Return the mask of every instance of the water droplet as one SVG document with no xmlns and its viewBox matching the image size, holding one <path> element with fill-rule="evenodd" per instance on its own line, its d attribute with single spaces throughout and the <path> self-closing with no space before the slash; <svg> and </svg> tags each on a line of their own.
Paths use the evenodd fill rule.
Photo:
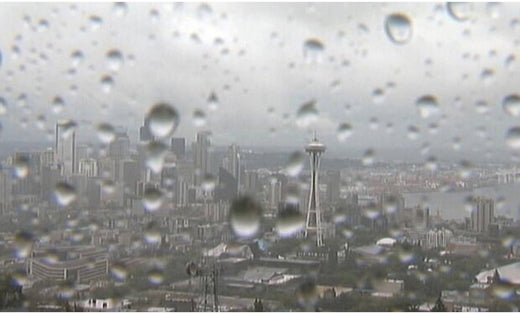
<svg viewBox="0 0 520 314">
<path fill-rule="evenodd" d="M 161 234 L 159 226 L 155 222 L 151 222 L 146 225 L 144 232 L 144 238 L 147 244 L 159 244 L 161 241 Z"/>
<path fill-rule="evenodd" d="M 486 101 L 482 100 L 480 100 L 476 102 L 476 112 L 479 114 L 483 114 L 488 113 L 490 108 L 489 109 L 489 105 Z"/>
<path fill-rule="evenodd" d="M 152 269 L 150 270 L 149 270 L 147 275 L 148 281 L 150 284 L 156 286 L 162 284 L 162 283 L 164 280 L 164 276 L 163 271 L 162 271 L 159 269 Z"/>
<path fill-rule="evenodd" d="M 216 111 L 219 107 L 219 100 L 217 96 L 213 91 L 208 98 L 207 103 L 208 103 L 208 107 L 210 111 Z"/>
<path fill-rule="evenodd" d="M 154 187 L 150 187 L 152 188 L 146 188 L 144 194 L 143 199 L 143 203 L 144 207 L 147 212 L 154 212 L 161 208 L 161 207 L 163 203 L 163 193 L 158 189 Z"/>
<path fill-rule="evenodd" d="M 14 239 L 15 255 L 18 258 L 25 258 L 29 257 L 33 247 L 34 237 L 30 232 L 25 231 L 21 231 L 16 234 Z"/>
<path fill-rule="evenodd" d="M 115 183 L 114 181 L 109 179 L 106 179 L 102 181 L 102 187 L 103 193 L 105 193 L 109 195 L 114 193 L 116 189 Z"/>
<path fill-rule="evenodd" d="M 503 98 L 502 103 L 504 111 L 511 116 L 516 117 L 520 116 L 520 95 L 516 94 L 512 94 Z"/>
<path fill-rule="evenodd" d="M 485 69 L 481 72 L 480 77 L 482 81 L 483 81 L 486 86 L 488 86 L 492 84 L 494 80 L 495 72 L 493 69 Z"/>
<path fill-rule="evenodd" d="M 312 101 L 307 102 L 300 106 L 299 110 L 297 112 L 296 122 L 297 126 L 302 127 L 307 127 L 318 119 L 319 112 L 316 108 L 316 101 L 314 100 L 310 100 Z"/>
<path fill-rule="evenodd" d="M 109 144 L 110 143 L 114 140 L 116 136 L 114 127 L 111 124 L 107 123 L 99 123 L 96 128 L 97 130 L 97 135 L 101 143 L 105 144 Z"/>
<path fill-rule="evenodd" d="M 76 50 L 71 54 L 72 64 L 73 67 L 77 67 L 84 59 L 84 55 L 83 55 L 82 51 Z"/>
<path fill-rule="evenodd" d="M 301 152 L 297 151 L 292 153 L 291 154 L 287 164 L 285 168 L 286 173 L 290 176 L 292 177 L 296 177 L 300 174 L 304 167 L 304 165 L 305 155 Z"/>
<path fill-rule="evenodd" d="M 108 63 L 108 67 L 110 70 L 115 72 L 119 71 L 122 66 L 124 61 L 123 56 L 119 50 L 114 49 L 107 52 L 106 56 Z"/>
<path fill-rule="evenodd" d="M 194 110 L 193 115 L 193 124 L 197 127 L 201 127 L 205 125 L 206 123 L 206 117 L 205 113 L 201 110 L 197 109 L 198 110 Z"/>
<path fill-rule="evenodd" d="M 348 123 L 342 123 L 338 126 L 337 131 L 337 137 L 338 141 L 343 142 L 352 135 L 353 131 L 352 130 L 352 126 Z"/>
<path fill-rule="evenodd" d="M 470 16 L 472 9 L 473 11 L 473 6 L 471 3 L 461 2 L 448 2 L 447 5 L 448 12 L 451 17 L 457 21 L 463 21 L 467 20 Z"/>
<path fill-rule="evenodd" d="M 415 125 L 410 125 L 408 128 L 407 137 L 411 140 L 416 140 L 419 136 L 420 132 L 418 128 L 419 127 L 413 126 Z"/>
<path fill-rule="evenodd" d="M 147 115 L 147 119 L 149 119 L 149 129 L 152 135 L 159 138 L 164 138 L 169 136 L 173 134 L 179 124 L 180 117 L 175 108 L 167 104 L 163 103 L 158 104 L 154 105 Z"/>
<path fill-rule="evenodd" d="M 59 124 L 62 132 L 61 133 L 61 138 L 66 139 L 68 139 L 74 132 L 77 126 L 77 124 L 75 121 L 71 120 L 64 120 L 66 121 L 61 121 Z"/>
<path fill-rule="evenodd" d="M 363 153 L 362 164 L 365 166 L 369 166 L 373 164 L 374 160 L 375 151 L 372 149 L 368 149 Z"/>
<path fill-rule="evenodd" d="M 416 100 L 416 105 L 419 110 L 419 113 L 422 119 L 430 118 L 429 117 L 439 113 L 439 108 L 437 100 L 438 99 L 434 96 L 430 95 L 426 95 L 421 97 Z"/>
<path fill-rule="evenodd" d="M 279 212 L 276 223 L 276 230 L 280 237 L 285 238 L 294 236 L 302 230 L 305 224 L 305 220 L 304 216 L 300 213 L 298 209 L 292 206 L 288 206 Z"/>
<path fill-rule="evenodd" d="M 7 101 L 4 99 L 6 98 L 0 97 L 0 115 L 5 115 L 7 112 Z"/>
<path fill-rule="evenodd" d="M 216 179 L 212 174 L 208 173 L 204 175 L 201 185 L 201 189 L 205 192 L 207 193 L 211 193 L 215 188 L 216 184 Z"/>
<path fill-rule="evenodd" d="M 125 281 L 128 275 L 128 271 L 125 265 L 124 265 L 120 263 L 117 263 L 113 264 L 110 271 L 113 278 L 117 280 L 118 281 Z"/>
<path fill-rule="evenodd" d="M 213 10 L 209 4 L 203 3 L 204 4 L 200 4 L 197 9 L 197 17 L 202 20 L 205 20 L 210 19 L 212 14 L 213 14 Z"/>
<path fill-rule="evenodd" d="M 76 193 L 75 187 L 70 184 L 66 182 L 60 182 L 55 185 L 54 190 L 54 198 L 55 200 L 58 205 L 63 207 L 67 206 L 73 202 L 76 198 L 77 194 Z"/>
<path fill-rule="evenodd" d="M 233 201 L 230 211 L 230 223 L 233 231 L 238 237 L 247 238 L 251 238 L 256 235 L 260 228 L 260 223 L 262 216 L 262 207 L 255 200 L 247 196 L 243 196 Z"/>
<path fill-rule="evenodd" d="M 392 42 L 396 44 L 404 44 L 410 41 L 412 34 L 412 28 L 410 19 L 405 15 L 401 13 L 395 13 L 390 15 L 386 19 L 385 28 L 387 35 Z"/>
<path fill-rule="evenodd" d="M 385 97 L 385 93 L 383 89 L 379 88 L 376 88 L 372 93 L 373 101 L 375 104 L 379 104 L 384 102 Z"/>
<path fill-rule="evenodd" d="M 318 290 L 316 284 L 311 280 L 307 280 L 299 286 L 297 290 L 297 294 L 298 304 L 306 311 L 316 311 L 315 307 L 319 297 Z"/>
<path fill-rule="evenodd" d="M 322 62 L 324 57 L 323 58 L 324 50 L 325 48 L 323 43 L 320 40 L 316 39 L 309 39 L 304 42 L 303 52 L 304 50 L 304 57 L 307 63 L 317 63 Z"/>
<path fill-rule="evenodd" d="M 107 93 L 111 93 L 110 92 L 114 85 L 114 81 L 112 77 L 108 75 L 103 75 L 100 81 L 103 92 Z"/>
<path fill-rule="evenodd" d="M 152 141 L 147 144 L 146 149 L 146 166 L 152 170 L 152 172 L 157 174 L 161 172 L 164 164 L 164 160 L 168 150 L 167 146 L 161 142 Z"/>
<path fill-rule="evenodd" d="M 20 179 L 25 178 L 29 173 L 29 159 L 27 156 L 23 155 L 19 155 L 14 158 L 12 167 L 14 177 Z"/>
<path fill-rule="evenodd" d="M 506 144 L 511 148 L 517 150 L 515 149 L 520 149 L 520 127 L 512 127 L 507 131 L 506 138 Z"/>
<path fill-rule="evenodd" d="M 128 8 L 127 4 L 123 2 L 115 2 L 112 9 L 112 13 L 117 16 L 123 16 L 127 14 Z"/>
<path fill-rule="evenodd" d="M 65 104 L 63 99 L 59 96 L 57 96 L 53 98 L 52 103 L 52 109 L 55 114 L 58 114 L 62 112 Z"/>
<path fill-rule="evenodd" d="M 102 25 L 103 21 L 99 16 L 90 16 L 89 20 L 89 24 L 91 31 L 95 31 L 99 29 Z"/>
<path fill-rule="evenodd" d="M 188 262 L 186 266 L 186 271 L 188 275 L 192 277 L 197 275 L 198 274 L 200 269 L 199 268 L 194 262 Z"/>
</svg>

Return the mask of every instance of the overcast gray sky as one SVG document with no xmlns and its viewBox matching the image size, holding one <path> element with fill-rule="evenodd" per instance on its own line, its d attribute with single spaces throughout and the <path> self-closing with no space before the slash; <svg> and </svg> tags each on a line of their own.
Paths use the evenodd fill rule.
<svg viewBox="0 0 520 314">
<path fill-rule="evenodd" d="M 127 126 L 134 141 L 145 114 L 155 102 L 171 103 L 180 112 L 181 122 L 175 134 L 193 139 L 198 129 L 192 122 L 193 110 L 200 109 L 207 114 L 207 125 L 203 128 L 212 130 L 214 143 L 223 145 L 235 142 L 245 146 L 300 146 L 308 141 L 310 132 L 315 129 L 332 154 L 357 158 L 365 149 L 372 148 L 377 153 L 399 159 L 435 157 L 508 159 L 514 151 L 506 145 L 505 136 L 508 129 L 519 124 L 520 117 L 509 116 L 502 108 L 502 98 L 519 92 L 520 5 L 513 3 L 495 4 L 479 3 L 453 8 L 451 15 L 445 3 L 367 3 L 297 4 L 244 3 L 240 4 L 214 3 L 157 4 L 130 3 L 123 7 L 110 3 L 94 4 L 4 4 L 0 6 L 0 50 L 2 54 L 0 96 L 7 100 L 7 111 L 0 119 L 3 129 L 0 141 L 45 139 L 44 132 L 37 127 L 38 115 L 44 115 L 47 134 L 52 134 L 54 122 L 58 119 L 73 119 L 79 123 L 78 136 L 85 139 L 95 139 L 94 125 L 103 122 Z M 406 15 L 411 23 L 411 38 L 407 43 L 395 44 L 385 32 L 385 19 L 394 12 Z M 306 127 L 298 127 L 296 120 L 300 105 L 314 99 L 319 116 L 315 122 Z M 434 114 L 422 119 L 415 103 L 423 95 L 436 96 L 440 109 Z M 309 38 L 320 41 L 324 48 L 314 61 L 306 58 L 304 44 Z M 351 123 L 353 134 L 343 142 L 337 140 L 337 128 L 340 123 Z M 124 58 L 120 67 L 109 60 L 106 53 L 118 50 Z M 213 91 L 219 98 L 219 107 L 212 112 L 206 100 Z M 53 112 L 52 101 L 57 95 L 64 100 L 64 109 L 58 113 Z M 107 74 L 115 83 L 107 94 L 101 81 Z M 454 137 L 460 138 L 461 151 L 453 151 L 452 144 Z M 412 126 L 420 131 L 415 139 L 410 139 L 408 130 Z M 79 50 L 83 56 L 81 63 L 70 55 Z M 438 123 L 437 132 L 429 132 L 431 123 Z M 374 96 L 375 89 L 382 89 L 383 96 Z M 421 156 L 422 147 L 431 148 Z M 24 93 L 26 101 L 18 101 Z"/>
</svg>

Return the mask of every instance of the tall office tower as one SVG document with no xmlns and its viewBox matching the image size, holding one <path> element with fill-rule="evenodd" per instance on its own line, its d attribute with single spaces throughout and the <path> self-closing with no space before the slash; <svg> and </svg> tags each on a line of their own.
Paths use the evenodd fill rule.
<svg viewBox="0 0 520 314">
<path fill-rule="evenodd" d="M 259 190 L 259 179 L 258 172 L 253 170 L 250 170 L 245 172 L 245 176 L 244 185 L 245 193 L 254 196 Z"/>
<path fill-rule="evenodd" d="M 228 147 L 227 156 L 224 158 L 223 163 L 223 167 L 231 174 L 237 179 L 238 186 L 240 189 L 241 183 L 241 170 L 240 153 L 240 149 L 238 145 L 234 144 L 233 144 Z"/>
<path fill-rule="evenodd" d="M 494 223 L 494 201 L 491 199 L 477 198 L 476 203 L 476 208 L 472 211 L 471 216 L 471 231 L 482 233 L 483 232 L 487 232 L 490 224 Z"/>
<path fill-rule="evenodd" d="M 141 142 L 145 142 L 153 140 L 153 137 L 150 131 L 149 126 L 149 122 L 150 122 L 148 118 L 145 118 L 144 123 L 144 125 L 140 127 L 139 132 L 139 138 Z"/>
<path fill-rule="evenodd" d="M 125 131 L 118 131 L 114 140 L 109 144 L 108 151 L 108 156 L 112 159 L 118 161 L 129 157 L 130 149 L 130 139 Z"/>
<path fill-rule="evenodd" d="M 194 160 L 195 170 L 197 174 L 195 178 L 195 184 L 200 185 L 205 174 L 209 173 L 210 167 L 210 160 L 209 156 L 210 138 L 209 140 L 210 132 L 206 131 L 197 133 L 197 140 L 194 146 Z"/>
<path fill-rule="evenodd" d="M 306 146 L 305 151 L 309 154 L 310 158 L 311 181 L 310 182 L 309 198 L 305 232 L 305 237 L 309 237 L 309 233 L 316 233 L 316 243 L 318 247 L 323 246 L 323 232 L 321 220 L 321 215 L 319 199 L 319 183 L 318 178 L 320 159 L 325 150 L 325 146 L 317 140 L 315 135 L 314 139 Z"/>
<path fill-rule="evenodd" d="M 12 198 L 11 187 L 12 183 L 8 174 L 4 172 L 0 172 L 0 215 L 5 215 L 9 213 L 12 209 Z"/>
<path fill-rule="evenodd" d="M 269 183 L 268 188 L 268 194 L 269 208 L 273 210 L 277 209 L 282 199 L 282 182 L 275 178 L 272 178 Z"/>
<path fill-rule="evenodd" d="M 177 158 L 178 160 L 182 160 L 185 158 L 186 152 L 186 143 L 185 138 L 175 138 L 175 137 L 171 139 L 171 149 Z"/>
<path fill-rule="evenodd" d="M 99 169 L 97 160 L 96 160 L 92 158 L 84 158 L 79 161 L 79 165 L 78 170 L 79 174 L 80 174 L 87 177 L 95 177 L 99 175 Z"/>
<path fill-rule="evenodd" d="M 219 170 L 218 185 L 215 189 L 214 198 L 217 201 L 231 201 L 236 198 L 238 190 L 238 182 L 236 178 L 224 168 L 220 166 Z"/>
<path fill-rule="evenodd" d="M 187 205 L 188 203 L 188 183 L 182 176 L 178 176 L 176 182 L 176 205 L 179 207 L 183 207 Z"/>
<path fill-rule="evenodd" d="M 327 184 L 326 195 L 327 202 L 330 204 L 335 204 L 339 201 L 340 197 L 340 192 L 341 180 L 340 171 L 328 171 L 327 173 L 326 180 Z"/>
<path fill-rule="evenodd" d="M 55 135 L 55 141 L 56 161 L 61 167 L 62 175 L 68 176 L 72 175 L 75 171 L 76 165 L 76 135 L 74 130 L 70 130 L 70 125 L 66 122 L 61 122 L 56 124 Z"/>
<path fill-rule="evenodd" d="M 90 147 L 89 149 L 88 145 L 82 144 L 78 144 L 76 148 L 76 160 L 77 160 L 75 172 L 77 172 L 79 168 L 79 162 L 80 160 L 89 158 L 90 154 Z"/>
<path fill-rule="evenodd" d="M 119 167 L 120 168 L 118 172 L 119 174 L 118 181 L 123 184 L 123 190 L 127 191 L 127 193 L 134 194 L 136 193 L 137 183 L 140 179 L 140 174 L 139 169 L 138 162 L 130 159 L 120 160 Z"/>
<path fill-rule="evenodd" d="M 41 168 L 47 166 L 51 165 L 51 164 L 55 163 L 55 154 L 54 150 L 51 149 L 53 148 L 49 148 L 45 150 L 40 152 L 40 170 L 39 170 L 41 173 Z"/>
<path fill-rule="evenodd" d="M 41 190 L 40 195 L 42 199 L 50 200 L 52 197 L 54 186 L 59 182 L 60 178 L 60 174 L 61 170 L 58 164 L 50 164 L 42 167 L 41 176 L 41 182 L 44 184 L 41 184 Z"/>
</svg>

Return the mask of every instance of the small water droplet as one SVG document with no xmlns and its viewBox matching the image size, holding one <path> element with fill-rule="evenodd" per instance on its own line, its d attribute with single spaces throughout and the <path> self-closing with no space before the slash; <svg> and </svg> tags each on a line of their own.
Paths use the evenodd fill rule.
<svg viewBox="0 0 520 314">
<path fill-rule="evenodd" d="M 286 173 L 290 176 L 292 177 L 296 177 L 300 174 L 304 167 L 304 164 L 305 156 L 302 152 L 296 151 L 289 156 L 289 159 L 287 164 L 285 168 Z"/>
<path fill-rule="evenodd" d="M 99 123 L 96 128 L 97 132 L 97 135 L 101 143 L 105 144 L 109 144 L 110 143 L 114 140 L 116 136 L 114 127 L 111 124 L 107 123 Z"/>
<path fill-rule="evenodd" d="M 34 243 L 34 235 L 29 232 L 25 231 L 21 231 L 16 234 L 14 238 L 15 256 L 18 258 L 28 258 L 31 253 Z"/>
<path fill-rule="evenodd" d="M 74 132 L 77 126 L 77 124 L 75 121 L 71 120 L 64 120 L 66 121 L 61 121 L 59 124 L 61 131 L 61 138 L 64 139 L 68 139 Z"/>
<path fill-rule="evenodd" d="M 510 148 L 515 149 L 515 150 L 520 149 L 520 127 L 512 127 L 507 131 L 506 138 L 506 143 Z"/>
<path fill-rule="evenodd" d="M 230 211 L 230 223 L 233 231 L 238 237 L 245 238 L 252 238 L 257 234 L 260 228 L 260 223 L 262 216 L 262 207 L 253 199 L 247 196 L 243 196 L 233 201 Z"/>
<path fill-rule="evenodd" d="M 296 121 L 297 126 L 302 127 L 307 127 L 318 119 L 319 112 L 316 108 L 316 103 L 315 99 L 305 103 L 301 105 L 297 112 Z"/>
<path fill-rule="evenodd" d="M 413 126 L 415 125 L 410 125 L 408 128 L 408 130 L 407 135 L 410 140 L 416 140 L 419 136 L 420 132 L 418 128 L 419 127 Z"/>
<path fill-rule="evenodd" d="M 68 206 L 70 204 L 75 200 L 77 195 L 75 187 L 70 184 L 66 182 L 60 182 L 55 185 L 54 190 L 54 198 L 57 204 L 62 207 Z"/>
<path fill-rule="evenodd" d="M 119 50 L 113 49 L 109 51 L 108 51 L 106 55 L 107 60 L 108 64 L 108 68 L 112 71 L 116 72 L 119 71 L 122 66 L 124 61 L 123 56 Z"/>
<path fill-rule="evenodd" d="M 91 31 L 95 31 L 99 29 L 102 25 L 103 21 L 99 16 L 90 16 L 89 20 L 89 24 Z"/>
<path fill-rule="evenodd" d="M 144 238 L 146 243 L 155 245 L 161 243 L 161 239 L 162 237 L 159 226 L 154 222 L 152 221 L 145 226 L 144 233 Z"/>
<path fill-rule="evenodd" d="M 307 280 L 299 286 L 297 290 L 297 294 L 298 304 L 306 311 L 316 311 L 316 304 L 319 298 L 318 288 L 313 280 Z"/>
<path fill-rule="evenodd" d="M 105 76 L 102 76 L 100 81 L 102 90 L 106 93 L 110 93 L 110 92 L 114 85 L 114 81 L 112 77 L 108 75 L 103 75 Z"/>
<path fill-rule="evenodd" d="M 154 212 L 161 208 L 161 207 L 163 203 L 163 193 L 158 189 L 154 187 L 150 187 L 152 188 L 146 188 L 144 194 L 143 199 L 143 203 L 144 207 L 147 212 Z"/>
<path fill-rule="evenodd" d="M 158 269 L 155 268 L 148 271 L 147 276 L 149 284 L 153 285 L 154 286 L 161 285 L 164 280 L 164 275 L 162 270 Z"/>
<path fill-rule="evenodd" d="M 503 98 L 502 103 L 504 111 L 508 114 L 513 117 L 517 117 L 520 116 L 520 95 L 516 94 L 512 94 Z"/>
<path fill-rule="evenodd" d="M 117 280 L 118 281 L 124 281 L 126 280 L 128 275 L 128 271 L 125 265 L 121 263 L 114 263 L 111 267 L 110 271 L 113 278 Z"/>
<path fill-rule="evenodd" d="M 128 6 L 126 3 L 122 2 L 115 2 L 112 8 L 112 13 L 117 16 L 122 16 L 126 15 L 128 10 Z"/>
<path fill-rule="evenodd" d="M 77 50 L 71 54 L 72 64 L 73 67 L 77 67 L 84 59 L 83 51 Z"/>
<path fill-rule="evenodd" d="M 203 3 L 204 4 L 200 4 L 197 9 L 197 17 L 202 20 L 206 20 L 210 19 L 213 13 L 213 10 L 209 4 Z"/>
<path fill-rule="evenodd" d="M 58 114 L 62 112 L 64 108 L 65 104 L 64 100 L 59 96 L 57 96 L 53 98 L 52 103 L 52 109 L 55 114 Z"/>
<path fill-rule="evenodd" d="M 492 69 L 485 69 L 481 72 L 480 77 L 481 79 L 487 87 L 493 83 L 495 75 L 495 71 Z"/>
<path fill-rule="evenodd" d="M 213 91 L 208 98 L 207 103 L 208 103 L 208 107 L 210 111 L 216 111 L 219 107 L 219 100 L 217 96 Z"/>
<path fill-rule="evenodd" d="M 338 141 L 343 142 L 352 135 L 353 131 L 352 130 L 352 126 L 348 123 L 342 123 L 338 126 L 337 131 L 337 137 Z"/>
<path fill-rule="evenodd" d="M 471 3 L 461 2 L 448 2 L 447 5 L 448 12 L 451 17 L 457 21 L 463 21 L 468 20 L 473 9 L 473 5 Z"/>
<path fill-rule="evenodd" d="M 201 185 L 201 188 L 204 192 L 209 193 L 210 193 L 215 189 L 216 185 L 216 179 L 212 174 L 208 173 L 204 175 Z"/>
<path fill-rule="evenodd" d="M 429 117 L 439 113 L 439 108 L 437 100 L 438 99 L 434 96 L 430 95 L 426 95 L 421 97 L 416 100 L 416 105 L 419 110 L 419 113 L 422 119 L 430 118 Z"/>
<path fill-rule="evenodd" d="M 206 117 L 205 113 L 201 110 L 200 109 L 196 109 L 193 113 L 193 124 L 197 127 L 201 127 L 205 125 L 206 123 Z"/>
<path fill-rule="evenodd" d="M 152 135 L 159 138 L 164 138 L 172 135 L 178 126 L 180 118 L 175 108 L 167 104 L 163 103 L 155 104 L 146 116 L 149 121 L 149 129 Z"/>
<path fill-rule="evenodd" d="M 412 27 L 410 19 L 405 15 L 401 13 L 395 13 L 390 15 L 386 19 L 385 28 L 387 35 L 392 42 L 396 44 L 404 44 L 410 41 L 412 34 Z"/>
<path fill-rule="evenodd" d="M 368 149 L 363 153 L 362 164 L 365 166 L 369 166 L 373 164 L 374 160 L 375 151 L 372 149 Z"/>
<path fill-rule="evenodd" d="M 304 42 L 303 52 L 304 50 L 304 57 L 307 63 L 319 63 L 323 61 L 324 56 L 323 56 L 325 48 L 323 43 L 320 40 L 316 39 L 309 39 Z"/>
<path fill-rule="evenodd" d="M 23 155 L 19 155 L 14 158 L 12 167 L 14 177 L 20 179 L 27 177 L 29 173 L 29 159 L 27 156 Z"/>
<path fill-rule="evenodd" d="M 7 112 L 7 101 L 4 99 L 6 98 L 0 97 L 0 115 L 5 115 Z"/>
<path fill-rule="evenodd" d="M 379 104 L 383 103 L 385 98 L 385 94 L 384 90 L 380 88 L 376 88 L 372 93 L 373 101 L 375 104 Z"/>
</svg>

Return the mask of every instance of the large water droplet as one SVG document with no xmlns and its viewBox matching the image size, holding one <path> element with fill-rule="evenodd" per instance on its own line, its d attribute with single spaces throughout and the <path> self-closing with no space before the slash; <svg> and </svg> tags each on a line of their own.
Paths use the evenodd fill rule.
<svg viewBox="0 0 520 314">
<path fill-rule="evenodd" d="M 99 123 L 96 128 L 97 130 L 97 135 L 102 144 L 108 144 L 114 141 L 114 140 L 116 136 L 114 127 L 110 124 L 108 123 Z"/>
<path fill-rule="evenodd" d="M 161 172 L 164 164 L 164 160 L 168 149 L 166 145 L 161 142 L 156 141 L 152 141 L 147 144 L 146 149 L 146 166 L 152 170 L 152 172 L 157 174 Z"/>
<path fill-rule="evenodd" d="M 14 158 L 12 166 L 13 174 L 15 178 L 20 178 L 18 179 L 25 178 L 29 173 L 29 159 L 27 156 L 23 155 L 19 155 Z"/>
<path fill-rule="evenodd" d="M 520 127 L 512 127 L 507 131 L 506 138 L 506 144 L 511 148 L 517 150 L 515 149 L 520 149 Z"/>
<path fill-rule="evenodd" d="M 430 95 L 426 95 L 421 97 L 416 100 L 416 105 L 419 110 L 419 115 L 420 113 L 421 118 L 425 119 L 430 117 L 431 116 L 436 114 L 439 113 L 439 108 L 437 100 L 438 99 L 434 96 Z"/>
<path fill-rule="evenodd" d="M 412 35 L 412 27 L 410 19 L 405 15 L 401 13 L 395 13 L 390 15 L 386 19 L 385 28 L 387 35 L 391 41 L 397 44 L 405 44 L 411 39 Z"/>
<path fill-rule="evenodd" d="M 297 292 L 298 304 L 306 311 L 316 311 L 316 304 L 318 300 L 319 296 L 318 290 L 316 284 L 311 280 L 307 280 L 298 287 Z"/>
<path fill-rule="evenodd" d="M 124 60 L 122 55 L 120 51 L 115 49 L 108 51 L 106 55 L 108 63 L 108 68 L 112 71 L 117 72 L 122 67 Z"/>
<path fill-rule="evenodd" d="M 15 255 L 18 258 L 27 258 L 30 254 L 33 248 L 34 236 L 30 233 L 26 231 L 21 231 L 16 234 L 14 239 Z"/>
<path fill-rule="evenodd" d="M 125 265 L 124 265 L 120 263 L 116 263 L 111 266 L 111 270 L 110 270 L 112 277 L 118 281 L 125 281 L 128 275 L 128 271 Z"/>
<path fill-rule="evenodd" d="M 284 238 L 288 237 L 292 237 L 302 230 L 305 224 L 305 219 L 303 215 L 299 212 L 297 208 L 291 206 L 287 206 L 287 207 L 280 211 L 277 218 L 276 225 L 276 230 L 280 237 Z"/>
<path fill-rule="evenodd" d="M 343 123 L 339 125 L 337 131 L 337 137 L 338 141 L 343 142 L 352 135 L 352 126 L 348 123 Z"/>
<path fill-rule="evenodd" d="M 163 193 L 158 189 L 154 187 L 150 187 L 152 188 L 146 188 L 143 198 L 143 203 L 144 207 L 147 212 L 154 212 L 161 208 L 163 201 Z"/>
<path fill-rule="evenodd" d="M 297 151 L 292 153 L 289 157 L 288 163 L 287 164 L 285 168 L 287 174 L 292 177 L 296 177 L 300 174 L 304 167 L 304 165 L 305 155 L 301 152 Z"/>
<path fill-rule="evenodd" d="M 160 103 L 153 106 L 146 117 L 149 119 L 149 129 L 153 136 L 160 138 L 164 138 L 172 135 L 178 126 L 179 122 L 179 115 L 174 107 L 164 103 Z"/>
<path fill-rule="evenodd" d="M 503 99 L 502 103 L 504 111 L 511 116 L 516 117 L 520 116 L 520 95 L 516 94 L 512 94 L 510 95 L 509 95 L 504 98 Z"/>
<path fill-rule="evenodd" d="M 300 106 L 299 110 L 297 112 L 296 120 L 296 124 L 300 127 L 306 127 L 317 120 L 318 118 L 319 113 L 317 109 L 316 108 L 316 101 L 314 100 L 310 100 L 312 101 L 307 102 Z"/>
<path fill-rule="evenodd" d="M 260 228 L 260 223 L 262 216 L 262 209 L 260 205 L 253 199 L 247 196 L 244 196 L 234 200 L 231 206 L 230 213 L 230 222 L 233 232 L 239 237 L 246 238 L 250 238 L 256 235 Z"/>
<path fill-rule="evenodd" d="M 303 46 L 304 53 L 304 57 L 307 63 L 317 63 L 322 62 L 324 57 L 323 58 L 324 50 L 325 48 L 323 43 L 320 40 L 316 39 L 309 39 L 304 42 L 304 48 Z"/>
<path fill-rule="evenodd" d="M 54 198 L 56 202 L 58 205 L 63 207 L 67 206 L 73 202 L 76 198 L 76 191 L 75 187 L 70 184 L 66 182 L 60 182 L 55 185 L 54 190 Z"/>
</svg>

